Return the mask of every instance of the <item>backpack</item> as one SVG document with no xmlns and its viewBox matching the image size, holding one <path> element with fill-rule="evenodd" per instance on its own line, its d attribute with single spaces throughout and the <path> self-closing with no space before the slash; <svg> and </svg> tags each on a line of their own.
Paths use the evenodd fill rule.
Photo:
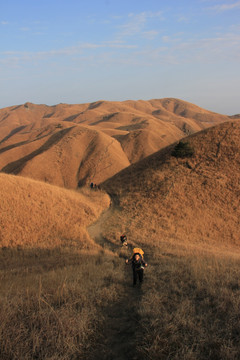
<svg viewBox="0 0 240 360">
<path fill-rule="evenodd" d="M 121 242 L 123 242 L 127 241 L 127 236 L 125 235 L 121 235 L 120 238 Z"/>
<path fill-rule="evenodd" d="M 120 239 L 122 243 L 122 246 L 126 246 L 127 247 L 128 246 L 127 237 L 126 235 L 122 235 L 121 234 Z"/>
<path fill-rule="evenodd" d="M 136 254 L 140 254 L 140 255 L 143 260 L 144 251 L 140 248 L 134 248 L 133 251 L 132 257 Z"/>
</svg>

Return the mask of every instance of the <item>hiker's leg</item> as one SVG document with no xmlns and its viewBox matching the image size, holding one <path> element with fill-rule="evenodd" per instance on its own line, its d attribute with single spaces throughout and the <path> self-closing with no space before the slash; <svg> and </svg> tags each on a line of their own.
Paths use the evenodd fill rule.
<svg viewBox="0 0 240 360">
<path fill-rule="evenodd" d="M 133 270 L 133 285 L 136 285 L 137 281 L 137 272 L 134 268 Z"/>
<path fill-rule="evenodd" d="M 143 273 L 144 275 L 143 269 L 141 269 L 138 271 L 138 274 L 140 285 L 143 281 Z"/>
</svg>

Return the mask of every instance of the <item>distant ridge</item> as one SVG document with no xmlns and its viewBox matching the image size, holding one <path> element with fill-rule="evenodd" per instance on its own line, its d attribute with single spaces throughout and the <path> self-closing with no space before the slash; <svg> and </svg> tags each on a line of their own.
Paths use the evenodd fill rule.
<svg viewBox="0 0 240 360">
<path fill-rule="evenodd" d="M 237 115 L 232 115 L 228 117 L 231 119 L 240 119 L 240 114 L 235 114 Z"/>
<path fill-rule="evenodd" d="M 205 110 L 193 104 L 182 100 L 171 98 L 161 99 L 115 102 L 101 100 L 92 103 L 71 105 L 61 104 L 51 106 L 28 103 L 21 105 L 0 109 L 0 170 L 8 173 L 17 174 L 69 188 L 75 188 L 90 182 L 99 183 L 114 175 L 124 168 L 189 135 L 223 122 L 228 122 L 235 118 Z"/>
</svg>

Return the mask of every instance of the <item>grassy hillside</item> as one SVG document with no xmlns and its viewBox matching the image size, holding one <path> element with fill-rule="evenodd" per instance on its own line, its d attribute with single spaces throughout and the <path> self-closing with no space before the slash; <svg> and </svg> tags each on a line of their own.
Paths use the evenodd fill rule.
<svg viewBox="0 0 240 360">
<path fill-rule="evenodd" d="M 135 293 L 136 307 L 138 318 L 136 335 L 138 339 L 137 355 L 146 359 L 236 359 L 240 356 L 239 337 L 239 320 L 240 290 L 239 277 L 240 273 L 239 236 L 239 202 L 240 122 L 233 122 L 220 125 L 184 139 L 194 153 L 190 157 L 188 150 L 183 157 L 171 156 L 177 144 L 171 146 L 124 170 L 102 185 L 111 194 L 116 205 L 115 211 L 103 228 L 104 237 L 114 245 L 119 243 L 119 234 L 126 232 L 131 247 L 137 245 L 143 247 L 149 265 L 145 272 L 145 283 L 142 291 Z"/>
<path fill-rule="evenodd" d="M 159 242 L 193 244 L 193 243 L 218 246 L 240 245 L 238 231 L 240 214 L 239 203 L 239 183 L 240 141 L 240 122 L 222 124 L 191 136 L 183 140 L 193 151 L 193 156 L 174 157 L 172 153 L 176 144 L 166 148 L 127 168 L 103 184 L 105 190 L 119 198 L 120 204 L 128 218 L 126 229 L 131 228 L 134 239 L 157 247 Z"/>
<path fill-rule="evenodd" d="M 87 189 L 85 195 L 75 191 L 70 191 L 32 180 L 0 173 L 0 190 L 1 213 L 0 246 L 9 248 L 24 247 L 46 249 L 61 247 L 73 247 L 78 249 L 94 247 L 85 229 L 87 225 L 97 217 L 104 208 L 108 206 L 108 197 L 100 192 L 93 192 L 91 200 L 87 195 Z"/>
<path fill-rule="evenodd" d="M 128 167 L 101 185 L 111 196 L 111 206 L 94 222 L 102 210 L 107 208 L 110 199 L 101 191 L 82 190 L 79 194 L 38 182 L 2 174 L 3 204 L 5 196 L 8 201 L 1 216 L 8 230 L 4 234 L 8 242 L 0 253 L 1 259 L 0 278 L 1 282 L 0 305 L 0 354 L 5 359 L 118 359 L 157 359 L 235 360 L 240 357 L 239 336 L 240 332 L 239 317 L 240 296 L 239 209 L 240 121 L 234 121 L 213 127 L 184 139 Z M 131 267 L 125 266 L 125 259 L 130 256 L 132 247 L 138 245 L 145 250 L 145 259 L 148 263 L 142 288 L 132 288 Z M 14 197 L 18 199 L 16 229 L 9 224 L 13 216 Z M 128 237 L 130 247 L 121 249 L 119 237 L 124 231 Z M 18 232 L 23 236 L 27 232 L 26 245 L 17 243 Z M 48 229 L 48 234 L 38 231 L 36 216 L 41 222 L 42 226 Z M 30 235 L 36 228 L 38 235 L 31 244 Z M 15 234 L 15 241 L 11 246 L 9 232 Z M 88 236 L 85 229 L 91 223 Z"/>
<path fill-rule="evenodd" d="M 105 101 L 100 101 L 88 104 L 59 104 L 55 106 L 37 105 L 29 103 L 0 110 L 0 170 L 6 173 L 20 175 L 43 181 L 59 186 L 75 189 L 79 186 L 84 186 L 92 181 L 97 184 L 111 177 L 130 164 L 138 161 L 161 149 L 185 136 L 222 122 L 230 120 L 228 116 L 214 113 L 182 100 L 169 98 L 160 100 L 115 102 Z"/>
<path fill-rule="evenodd" d="M 78 359 L 84 357 L 88 350 L 99 336 L 97 330 L 104 319 L 100 309 L 116 298 L 118 280 L 116 284 L 110 284 L 109 280 L 114 268 L 118 267 L 115 257 L 104 250 L 90 238 L 85 227 L 96 218 L 109 204 L 109 197 L 100 191 L 84 189 L 80 192 L 66 190 L 36 181 L 10 175 L 0 174 L 0 199 L 1 205 L 0 222 L 1 226 L 0 235 L 0 358 L 8 360 L 21 360 L 37 358 L 42 359 Z"/>
<path fill-rule="evenodd" d="M 92 181 L 98 184 L 130 164 L 127 157 L 117 141 L 101 132 L 81 126 L 70 126 L 56 131 L 56 127 L 53 129 L 54 133 L 48 133 L 39 139 L 29 142 L 22 143 L 16 147 L 0 149 L 1 156 L 0 163 L 3 172 L 11 174 L 20 175 L 51 183 L 55 185 L 67 188 L 76 188 Z M 18 159 L 9 163 L 9 159 L 14 159 Z"/>
</svg>

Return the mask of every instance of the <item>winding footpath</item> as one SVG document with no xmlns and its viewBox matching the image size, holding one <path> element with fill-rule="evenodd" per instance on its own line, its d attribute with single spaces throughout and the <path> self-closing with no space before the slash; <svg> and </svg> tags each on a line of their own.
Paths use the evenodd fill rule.
<svg viewBox="0 0 240 360">
<path fill-rule="evenodd" d="M 124 259 L 119 257 L 118 253 L 121 248 L 120 244 L 114 244 L 102 236 L 102 229 L 106 220 L 110 215 L 114 217 L 115 206 L 113 205 L 103 213 L 96 222 L 88 227 L 89 234 L 94 241 L 105 249 L 107 249 L 118 255 L 118 260 L 120 265 L 126 273 L 125 282 L 119 284 L 119 290 L 117 300 L 103 310 L 105 319 L 103 326 L 103 332 L 101 338 L 101 344 L 97 342 L 93 348 L 92 348 L 88 358 L 90 360 L 136 360 L 138 359 L 136 346 L 138 341 L 137 337 L 140 317 L 138 311 L 142 295 L 141 289 L 132 288 L 129 273 L 132 270 L 125 266 Z"/>
</svg>

